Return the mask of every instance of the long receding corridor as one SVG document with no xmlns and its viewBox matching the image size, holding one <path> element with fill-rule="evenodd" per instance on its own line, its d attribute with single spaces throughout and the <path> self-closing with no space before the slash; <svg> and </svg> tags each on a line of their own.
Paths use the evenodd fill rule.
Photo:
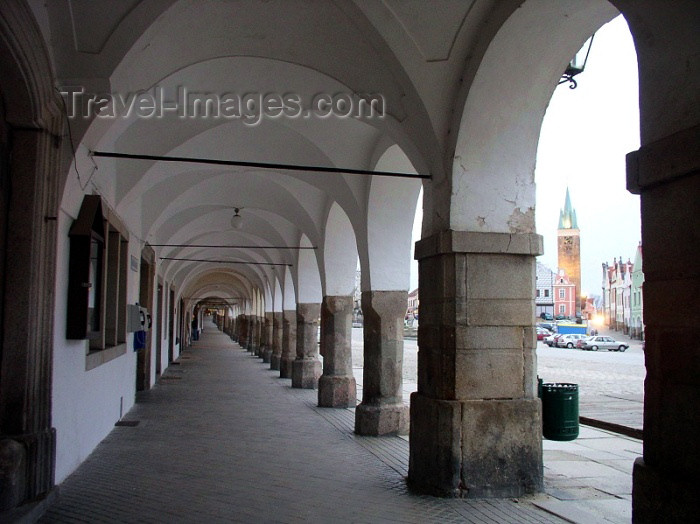
<svg viewBox="0 0 700 524">
<path fill-rule="evenodd" d="M 625 522 L 690 521 L 700 513 L 700 400 L 697 315 L 700 196 L 700 2 L 692 0 L 0 0 L 0 522 L 65 521 L 410 521 L 546 521 L 547 474 L 570 469 L 593 475 L 577 483 Z M 535 164 L 544 115 L 573 58 L 597 30 L 622 15 L 634 40 L 639 80 L 639 148 L 620 158 L 618 183 L 640 197 L 644 274 L 645 369 L 643 442 L 583 450 L 596 464 L 581 466 L 579 457 L 543 444 L 543 405 L 538 396 L 536 317 L 536 263 L 545 243 L 536 226 Z M 414 260 L 421 294 L 414 392 L 404 395 L 404 332 Z M 362 325 L 362 378 L 354 376 L 352 330 Z M 604 187 L 590 207 L 613 228 Z M 565 483 L 555 505 L 572 505 Z M 570 151 L 571 162 L 597 151 Z M 578 439 L 606 439 L 585 432 Z"/>
<path fill-rule="evenodd" d="M 408 443 L 399 437 L 356 437 L 352 432 L 353 418 L 348 410 L 325 410 L 318 407 L 315 391 L 291 388 L 290 384 L 215 328 L 212 323 L 207 323 L 201 339 L 182 355 L 179 366 L 171 366 L 158 385 L 142 395 L 125 420 L 138 420 L 138 426 L 118 426 L 69 480 L 61 485 L 59 502 L 49 510 L 41 522 L 418 522 L 564 522 L 525 501 L 474 501 L 455 499 L 448 500 L 408 494 L 405 480 Z"/>
</svg>

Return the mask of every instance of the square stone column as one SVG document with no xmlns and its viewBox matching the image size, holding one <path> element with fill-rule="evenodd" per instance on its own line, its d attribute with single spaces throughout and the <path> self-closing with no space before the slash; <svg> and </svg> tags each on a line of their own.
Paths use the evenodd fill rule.
<svg viewBox="0 0 700 524">
<path fill-rule="evenodd" d="M 321 364 L 318 358 L 318 329 L 321 305 L 316 303 L 297 304 L 296 358 L 292 364 L 292 388 L 316 389 L 321 372 Z"/>
<path fill-rule="evenodd" d="M 263 343 L 261 335 L 263 330 L 261 328 L 263 320 L 259 316 L 255 315 L 253 318 L 253 342 L 252 351 L 255 356 L 260 356 L 261 354 Z"/>
<path fill-rule="evenodd" d="M 535 256 L 543 252 L 540 235 L 446 231 L 416 243 L 416 257 L 419 261 L 420 308 L 418 370 L 418 391 L 411 396 L 409 484 L 418 491 L 444 496 L 493 497 L 514 497 L 542 490 L 543 483 L 542 460 L 541 409 L 536 386 L 536 339 L 534 329 Z"/>
<path fill-rule="evenodd" d="M 247 350 L 248 344 L 248 337 L 249 333 L 248 326 L 248 319 L 246 315 L 241 315 L 240 320 L 240 327 L 239 342 L 238 342 L 242 349 Z"/>
<path fill-rule="evenodd" d="M 323 358 L 323 374 L 319 380 L 318 403 L 319 407 L 339 407 L 344 408 L 356 406 L 356 383 L 352 370 L 352 358 L 351 345 L 352 329 L 353 295 L 348 296 L 327 296 L 323 298 L 321 309 L 321 342 L 320 347 Z"/>
<path fill-rule="evenodd" d="M 264 329 L 264 347 L 260 355 L 264 362 L 269 362 L 273 351 L 273 338 L 274 316 L 273 312 L 266 312 L 265 317 L 263 331 Z"/>
<path fill-rule="evenodd" d="M 257 338 L 257 329 L 258 321 L 256 316 L 252 315 L 249 318 L 249 327 L 248 350 L 250 353 L 255 354 L 257 350 L 258 344 L 259 342 Z"/>
<path fill-rule="evenodd" d="M 700 468 L 700 351 L 697 305 L 700 288 L 700 263 L 698 257 L 698 219 L 700 212 L 700 125 L 645 145 L 627 156 L 627 186 L 631 192 L 640 194 L 641 206 L 644 281 L 643 296 L 645 331 L 645 379 L 643 456 L 635 461 L 633 471 L 632 512 L 633 522 L 696 522 L 700 513 L 700 484 L 697 479 Z"/>
<path fill-rule="evenodd" d="M 270 369 L 279 370 L 279 364 L 281 357 L 283 342 L 283 312 L 274 312 L 273 317 L 273 340 L 272 351 L 269 356 L 269 360 L 266 352 L 265 356 L 267 360 L 263 360 L 270 363 Z"/>
<path fill-rule="evenodd" d="M 282 347 L 280 361 L 278 369 L 280 370 L 280 378 L 292 379 L 292 373 L 293 363 L 296 358 L 297 332 L 297 317 L 296 310 L 285 310 L 283 313 L 283 324 Z"/>
<path fill-rule="evenodd" d="M 408 406 L 403 404 L 402 383 L 403 353 L 403 327 L 408 295 L 407 291 L 371 291 L 362 293 L 362 306 L 364 321 L 363 401 L 356 409 L 355 432 L 361 435 L 405 434 L 408 430 Z"/>
</svg>

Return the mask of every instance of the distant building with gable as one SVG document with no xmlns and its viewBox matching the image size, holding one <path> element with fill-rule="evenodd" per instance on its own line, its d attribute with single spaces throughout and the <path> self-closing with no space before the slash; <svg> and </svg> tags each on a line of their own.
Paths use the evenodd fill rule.
<svg viewBox="0 0 700 524">
<path fill-rule="evenodd" d="M 580 310 L 580 304 L 577 297 L 576 286 L 569 278 L 565 271 L 560 269 L 556 276 L 553 284 L 555 317 L 561 315 L 572 318 L 576 317 Z"/>
<path fill-rule="evenodd" d="M 536 265 L 536 289 L 535 293 L 536 317 L 544 313 L 548 313 L 555 316 L 554 291 L 553 285 L 557 274 L 539 261 Z"/>
<path fill-rule="evenodd" d="M 642 259 L 642 246 L 640 242 L 637 248 L 632 270 L 631 279 L 631 290 L 630 319 L 629 335 L 633 338 L 644 340 L 643 296 L 643 289 L 644 277 Z"/>
<path fill-rule="evenodd" d="M 610 328 L 628 334 L 631 320 L 631 290 L 633 265 L 631 261 L 623 262 L 621 256 L 619 260 L 615 259 L 612 265 L 603 262 L 603 288 L 605 321 Z"/>
</svg>

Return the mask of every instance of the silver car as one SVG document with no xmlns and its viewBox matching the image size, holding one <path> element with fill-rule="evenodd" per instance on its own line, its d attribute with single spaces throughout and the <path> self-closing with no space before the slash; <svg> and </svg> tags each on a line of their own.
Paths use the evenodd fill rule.
<svg viewBox="0 0 700 524">
<path fill-rule="evenodd" d="M 556 342 L 556 346 L 560 348 L 564 348 L 565 347 L 570 348 L 574 348 L 578 340 L 586 338 L 586 335 L 580 334 L 565 334 L 559 338 Z"/>
<path fill-rule="evenodd" d="M 630 345 L 617 341 L 611 337 L 607 336 L 590 336 L 582 343 L 582 349 L 596 351 L 599 349 L 608 349 L 608 351 L 617 351 L 624 352 Z"/>
</svg>

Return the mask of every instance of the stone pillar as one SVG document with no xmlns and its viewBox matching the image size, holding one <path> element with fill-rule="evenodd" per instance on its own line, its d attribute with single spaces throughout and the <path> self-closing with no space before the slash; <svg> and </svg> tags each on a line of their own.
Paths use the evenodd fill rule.
<svg viewBox="0 0 700 524">
<path fill-rule="evenodd" d="M 279 369 L 280 371 L 280 378 L 292 379 L 292 373 L 293 363 L 296 358 L 297 350 L 297 315 L 295 310 L 285 310 L 283 313 L 283 332 L 282 349 Z"/>
<path fill-rule="evenodd" d="M 352 370 L 352 360 L 351 343 L 352 329 L 353 295 L 348 296 L 324 296 L 321 308 L 321 353 L 323 357 L 323 374 L 319 380 L 318 403 L 319 407 L 340 407 L 344 408 L 356 406 L 356 383 Z"/>
<path fill-rule="evenodd" d="M 249 336 L 248 351 L 253 354 L 255 354 L 259 345 L 258 332 L 258 319 L 256 315 L 251 315 L 249 319 Z"/>
<path fill-rule="evenodd" d="M 266 362 L 269 362 L 272 353 L 273 337 L 273 327 L 274 321 L 272 312 L 266 312 L 264 321 L 263 330 L 264 347 L 259 356 Z M 265 361 L 265 354 L 269 355 Z"/>
<path fill-rule="evenodd" d="M 30 128 L 28 122 L 12 131 L 9 156 L 0 160 L 8 170 L 3 175 L 10 178 L 1 182 L 11 186 L 13 192 L 5 195 L 6 227 L 6 244 L 0 245 L 0 254 L 5 258 L 3 267 L 4 291 L 0 297 L 0 344 L 2 355 L 0 362 L 0 522 L 34 521 L 41 511 L 32 515 L 33 510 L 51 500 L 54 481 L 56 432 L 51 423 L 52 402 L 51 397 L 54 327 L 56 228 L 60 195 L 61 151 L 58 136 L 64 132 L 63 121 L 59 118 L 53 119 L 47 111 L 45 124 L 48 129 Z M 20 3 L 4 3 L 0 7 L 0 35 L 7 36 L 5 24 L 8 20 L 29 20 L 32 14 Z M 50 73 L 29 64 L 27 71 L 40 78 Z M 24 35 L 30 30 L 20 25 L 13 27 L 13 34 Z M 6 11 L 26 10 L 21 18 L 7 15 Z M 35 45 L 27 49 L 42 57 L 41 47 Z M 5 83 L 3 78 L 3 88 L 15 89 L 12 82 Z M 15 80 L 17 90 L 27 87 Z M 4 114 L 0 114 L 0 126 L 4 126 Z M 0 156 L 5 153 L 0 137 Z"/>
<path fill-rule="evenodd" d="M 248 320 L 247 315 L 241 315 L 240 320 L 241 318 L 241 326 L 239 340 L 239 344 L 243 350 L 247 350 L 248 342 Z"/>
<path fill-rule="evenodd" d="M 318 358 L 318 330 L 321 305 L 316 303 L 297 304 L 297 314 L 296 358 L 292 366 L 292 388 L 316 389 L 321 372 L 321 364 Z"/>
<path fill-rule="evenodd" d="M 267 349 L 267 331 L 265 328 L 265 317 L 261 315 L 258 319 L 258 340 L 260 341 L 258 344 L 258 350 L 255 354 L 258 358 L 262 358 L 265 353 Z"/>
<path fill-rule="evenodd" d="M 253 329 L 253 333 L 251 349 L 251 353 L 255 356 L 259 356 L 261 349 L 262 341 L 260 337 L 260 317 L 255 314 L 252 318 Z"/>
<path fill-rule="evenodd" d="M 445 496 L 494 497 L 515 497 L 542 490 L 541 404 L 537 396 L 534 320 L 535 256 L 543 252 L 540 235 L 447 231 L 417 242 L 416 257 L 419 261 L 420 309 L 418 371 L 418 391 L 411 396 L 409 484 L 419 491 Z"/>
<path fill-rule="evenodd" d="M 265 362 L 270 362 L 270 369 L 279 370 L 279 362 L 280 362 L 283 344 L 283 312 L 274 312 L 273 321 L 273 340 L 272 351 L 269 356 L 269 357 Z M 268 357 L 267 353 L 265 357 Z"/>
<path fill-rule="evenodd" d="M 697 225 L 700 214 L 700 125 L 643 146 L 627 157 L 627 185 L 629 190 L 641 195 L 641 205 L 644 282 L 645 359 L 644 436 L 643 456 L 635 461 L 633 472 L 633 497 L 632 514 L 634 522 L 689 522 L 697 520 L 700 509 L 700 485 L 696 480 L 700 467 L 700 411 L 700 345 L 698 341 L 697 313 L 698 293 L 700 289 Z"/>
<path fill-rule="evenodd" d="M 364 358 L 363 381 L 363 401 L 356 409 L 355 430 L 357 434 L 374 436 L 392 434 L 406 434 L 408 430 L 408 406 L 404 405 L 402 397 L 403 329 L 408 297 L 407 291 L 364 291 L 362 295 L 362 306 L 364 322 Z"/>
</svg>

